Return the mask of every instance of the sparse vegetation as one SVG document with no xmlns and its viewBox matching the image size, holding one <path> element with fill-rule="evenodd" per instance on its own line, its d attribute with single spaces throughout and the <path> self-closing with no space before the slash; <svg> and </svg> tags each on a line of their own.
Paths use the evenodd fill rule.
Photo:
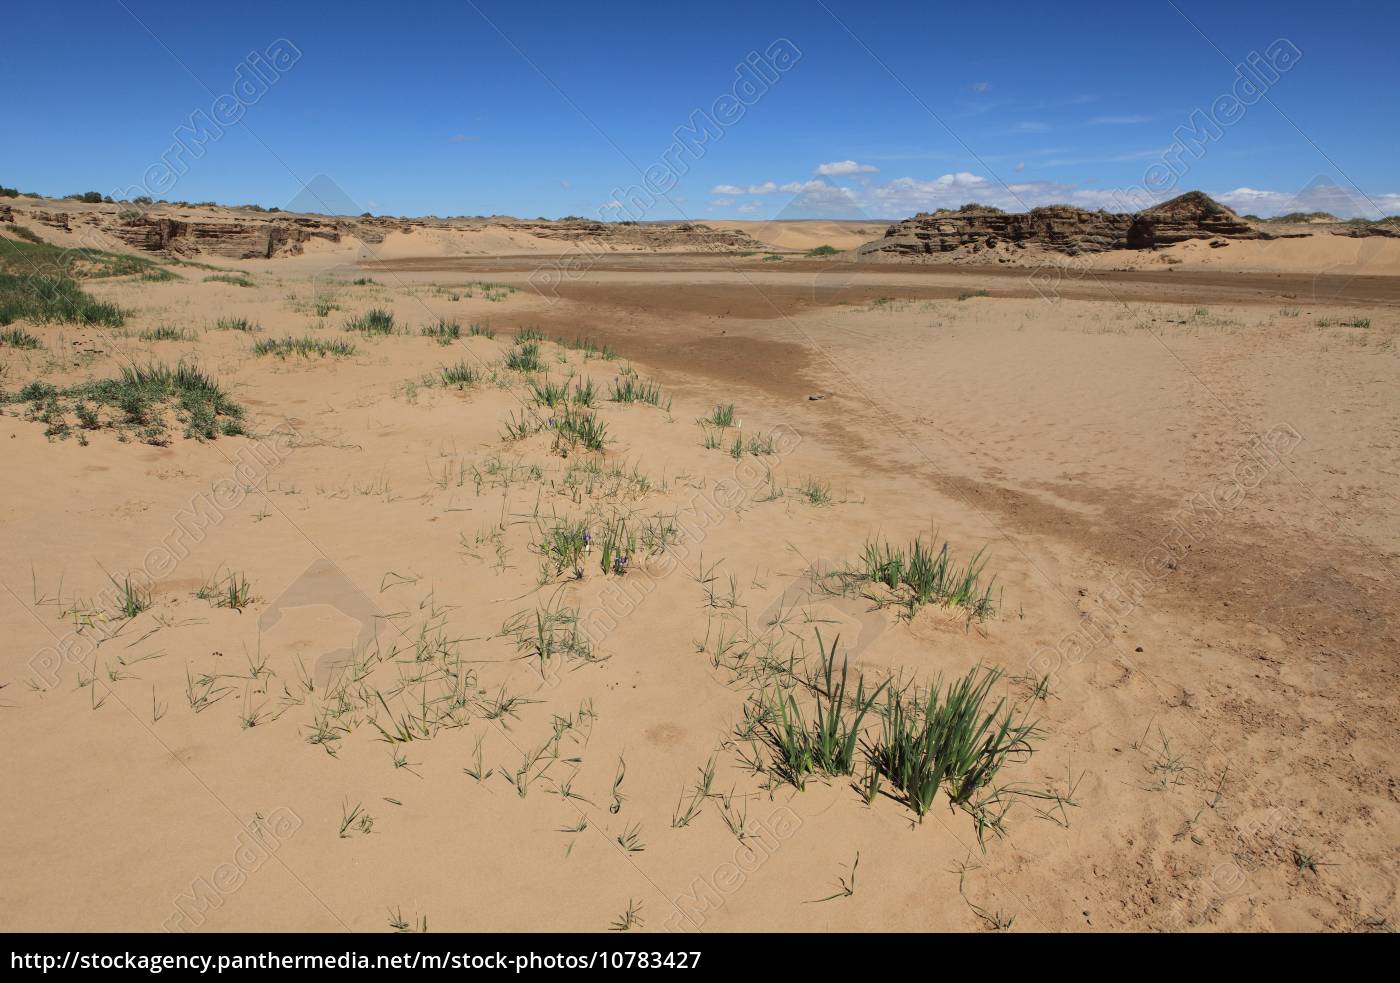
<svg viewBox="0 0 1400 983">
<path fill-rule="evenodd" d="M 505 367 L 514 371 L 525 372 L 537 372 L 543 370 L 543 364 L 540 358 L 540 350 L 538 342 L 532 341 L 516 344 L 507 353 L 504 360 Z"/>
<path fill-rule="evenodd" d="M 245 317 L 225 317 L 217 320 L 215 326 L 217 330 L 235 331 L 246 333 L 255 333 L 261 330 L 260 326 Z"/>
<path fill-rule="evenodd" d="M 5 396 L 4 402 L 29 404 L 28 418 L 45 423 L 47 436 L 63 439 L 71 434 L 70 415 L 76 416 L 82 431 L 112 428 L 122 440 L 137 436 L 142 442 L 161 446 L 169 442 L 167 417 L 170 413 L 184 428 L 184 436 L 203 440 L 242 433 L 243 408 L 231 400 L 212 379 L 192 365 L 181 363 L 175 367 L 157 364 L 124 367 L 119 377 L 81 384 L 62 390 L 43 382 L 30 383 L 13 396 Z"/>
<path fill-rule="evenodd" d="M 882 584 L 892 592 L 899 593 L 912 614 L 921 605 L 933 603 L 966 609 L 969 618 L 981 620 L 989 616 L 995 608 L 992 596 L 994 578 L 983 583 L 982 575 L 986 560 L 984 551 L 979 550 L 965 566 L 959 567 L 953 560 L 949 545 L 945 542 L 936 552 L 918 537 L 905 549 L 899 549 L 875 539 L 866 543 L 859 568 L 852 575 L 859 579 Z"/>
<path fill-rule="evenodd" d="M 12 328 L 10 329 L 0 330 L 0 347 L 6 347 L 25 350 L 33 350 L 42 347 L 41 340 L 23 329 Z"/>
<path fill-rule="evenodd" d="M 367 335 L 388 335 L 393 333 L 395 329 L 395 321 L 392 313 L 380 308 L 373 308 L 361 315 L 348 321 L 345 326 L 346 330 L 358 332 Z"/>
<path fill-rule="evenodd" d="M 96 300 L 81 289 L 74 280 L 66 276 L 39 274 L 23 276 L 0 272 L 0 325 L 7 325 L 18 320 L 27 320 L 34 323 L 66 323 L 120 327 L 125 321 L 126 312 L 113 304 Z"/>
<path fill-rule="evenodd" d="M 300 337 L 288 337 L 277 339 L 259 339 L 254 345 L 253 350 L 256 355 L 272 355 L 283 358 L 293 355 L 308 357 L 315 355 L 321 357 L 331 356 L 346 357 L 353 355 L 357 349 L 353 343 L 343 339 L 328 340 L 307 335 Z"/>
<path fill-rule="evenodd" d="M 220 273 L 218 274 L 212 274 L 203 278 L 204 282 L 209 283 L 221 283 L 244 288 L 252 288 L 254 285 L 253 281 L 247 276 L 243 274 L 231 273 Z"/>
<path fill-rule="evenodd" d="M 444 318 L 440 318 L 435 324 L 424 326 L 421 330 L 422 336 L 434 338 L 440 345 L 448 345 L 462 337 L 461 323 Z"/>
<path fill-rule="evenodd" d="M 882 727 L 880 735 L 866 747 L 869 758 L 881 776 L 887 779 L 902 799 L 922 820 L 941 788 L 953 805 L 972 807 L 978 794 L 992 787 L 998 772 L 1012 754 L 1031 752 L 1031 742 L 1038 734 L 1034 724 L 1018 718 L 1004 697 L 988 709 L 992 687 L 1000 678 L 1000 672 L 977 667 L 944 690 L 941 677 L 923 693 L 891 690 L 881 711 Z"/>
</svg>

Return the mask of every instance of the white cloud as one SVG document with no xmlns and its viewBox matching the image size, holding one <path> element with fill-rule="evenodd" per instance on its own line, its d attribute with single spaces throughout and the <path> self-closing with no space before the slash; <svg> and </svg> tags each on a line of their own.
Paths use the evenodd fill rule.
<svg viewBox="0 0 1400 983">
<path fill-rule="evenodd" d="M 969 87 L 973 91 L 979 93 L 984 93 L 988 91 L 992 88 L 992 83 L 985 81 L 973 82 Z"/>
<path fill-rule="evenodd" d="M 721 195 L 758 195 L 771 193 L 779 189 L 776 182 L 769 181 L 761 184 L 742 186 L 727 184 L 717 185 L 711 188 L 711 193 Z"/>
<path fill-rule="evenodd" d="M 1342 218 L 1360 217 L 1374 219 L 1389 215 L 1400 214 L 1400 193 L 1380 193 L 1364 195 L 1324 180 L 1314 183 L 1297 192 L 1282 192 L 1242 187 L 1216 195 L 1218 199 L 1237 211 L 1266 217 L 1294 212 L 1327 212 Z"/>
<path fill-rule="evenodd" d="M 819 165 L 815 168 L 814 173 L 823 176 L 836 176 L 878 172 L 879 168 L 873 165 L 860 163 L 847 159 L 847 160 L 824 163 Z"/>
</svg>

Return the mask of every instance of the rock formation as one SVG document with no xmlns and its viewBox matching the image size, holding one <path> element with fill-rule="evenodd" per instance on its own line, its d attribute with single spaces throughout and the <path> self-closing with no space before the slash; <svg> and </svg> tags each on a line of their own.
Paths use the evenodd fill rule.
<svg viewBox="0 0 1400 983">
<path fill-rule="evenodd" d="M 879 260 L 919 260 L 945 253 L 1036 247 L 1072 256 L 1121 249 L 1148 249 L 1196 238 L 1215 240 L 1269 238 L 1230 210 L 1199 192 L 1191 192 L 1136 214 L 1086 210 L 1066 205 L 1039 207 L 1023 213 L 1007 213 L 983 207 L 968 207 L 955 212 L 922 213 L 889 227 L 883 238 L 859 247 L 856 258 Z"/>
</svg>

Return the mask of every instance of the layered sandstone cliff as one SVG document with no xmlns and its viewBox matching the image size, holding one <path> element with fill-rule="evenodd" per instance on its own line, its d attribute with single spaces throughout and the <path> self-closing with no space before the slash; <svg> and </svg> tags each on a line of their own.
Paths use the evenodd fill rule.
<svg viewBox="0 0 1400 983">
<path fill-rule="evenodd" d="M 857 249 L 858 258 L 878 260 L 916 260 L 933 258 L 941 254 L 1037 248 L 1073 256 L 1123 249 L 1150 249 L 1190 239 L 1230 240 L 1270 237 L 1201 192 L 1191 192 L 1139 213 L 1092 211 L 1066 205 L 1047 206 L 1016 214 L 976 206 L 953 212 L 923 213 L 889 227 L 883 237 Z"/>
</svg>

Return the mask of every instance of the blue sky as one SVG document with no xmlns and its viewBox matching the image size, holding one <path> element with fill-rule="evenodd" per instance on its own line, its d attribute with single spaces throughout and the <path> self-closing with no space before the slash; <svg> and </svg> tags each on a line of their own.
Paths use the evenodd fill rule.
<svg viewBox="0 0 1400 983">
<path fill-rule="evenodd" d="M 1014 210 L 1058 201 L 1121 210 L 1199 187 L 1247 213 L 1318 207 L 1349 214 L 1400 213 L 1400 120 L 1393 69 L 1400 5 L 1380 2 L 1156 3 L 967 4 L 814 2 L 683 5 L 471 2 L 198 5 L 158 0 L 9 4 L 1 76 L 10 95 L 0 123 L 0 183 L 50 195 L 147 187 L 156 198 L 285 206 L 308 197 L 381 214 L 497 214 L 700 220 L 818 216 L 891 218 L 977 199 Z M 192 114 L 206 114 L 259 64 L 270 83 L 242 89 L 238 117 L 161 166 Z M 728 95 L 731 118 L 712 127 L 717 136 L 667 158 L 677 130 Z M 254 58 L 282 38 L 296 57 L 275 76 Z M 765 59 L 764 83 L 731 96 L 749 54 Z M 1254 55 L 1249 84 L 1236 103 L 1237 67 Z M 780 71 L 764 56 L 778 42 L 790 62 Z M 653 165 L 669 171 L 647 186 L 642 176 Z"/>
</svg>

